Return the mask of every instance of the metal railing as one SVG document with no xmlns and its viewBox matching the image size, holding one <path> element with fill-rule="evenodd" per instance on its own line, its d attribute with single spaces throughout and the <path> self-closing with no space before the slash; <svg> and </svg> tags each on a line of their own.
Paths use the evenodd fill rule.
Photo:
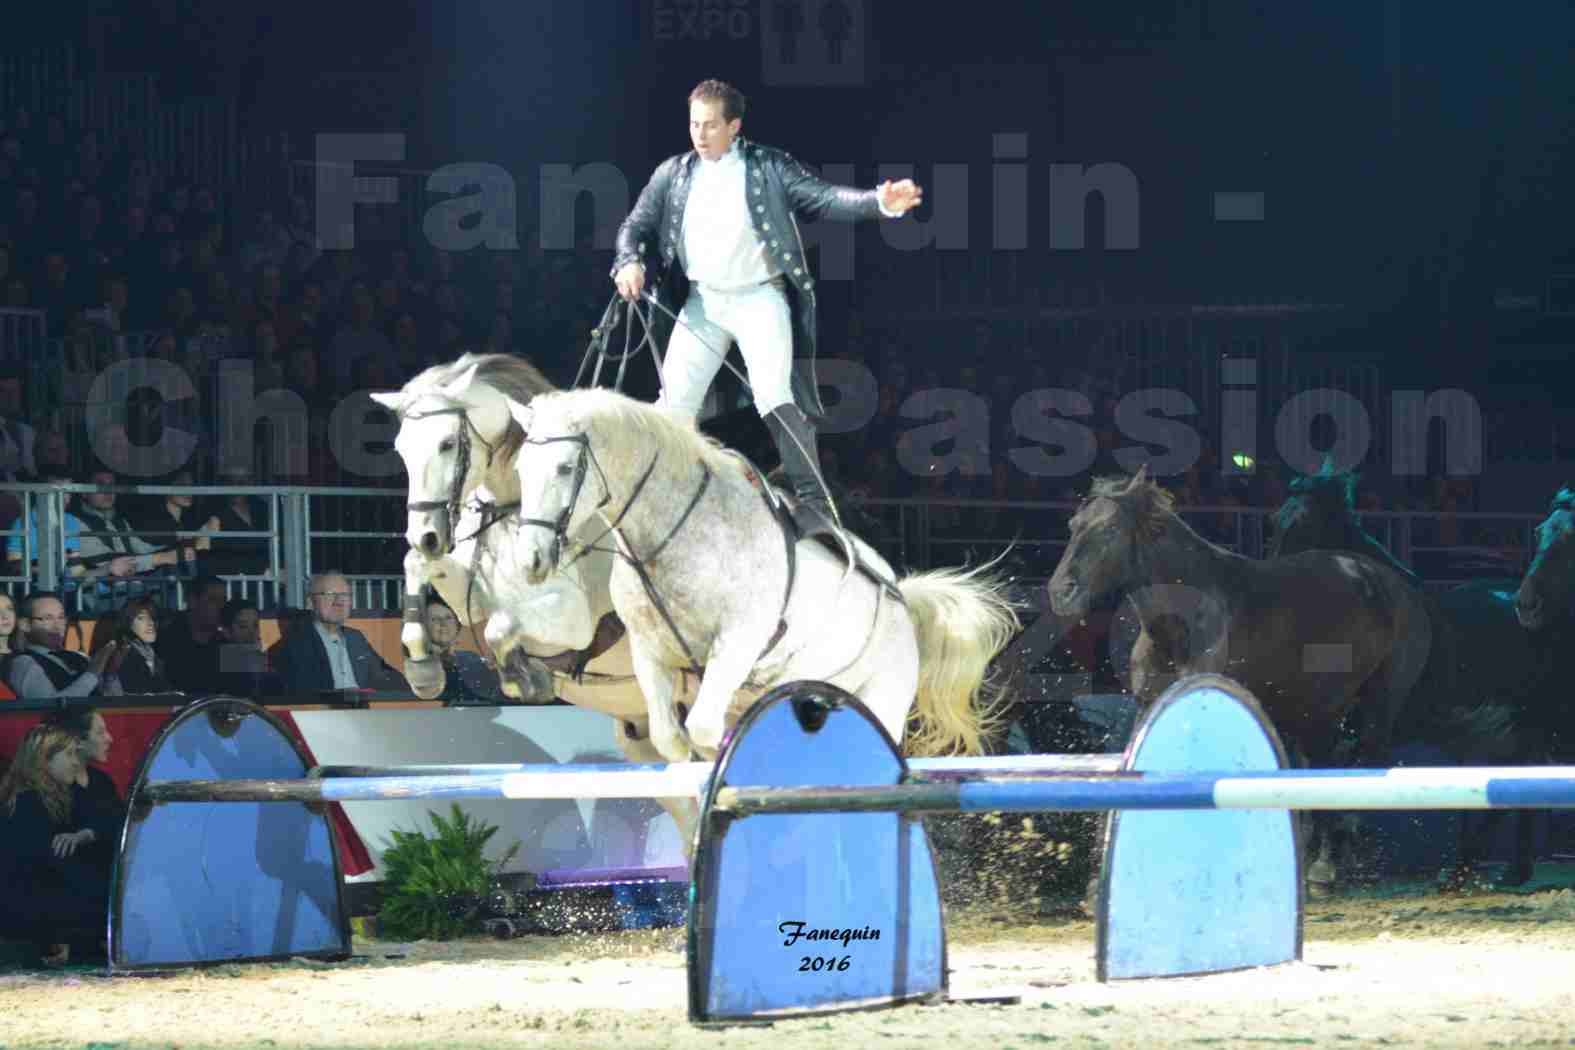
<svg viewBox="0 0 1575 1050">
<path fill-rule="evenodd" d="M 378 615 L 399 610 L 403 589 L 405 491 L 356 487 L 135 485 L 113 487 L 29 484 L 0 487 L 20 502 L 21 515 L 0 532 L 10 553 L 0 585 L 12 592 L 40 589 L 75 592 L 74 609 L 84 608 L 82 588 L 104 578 L 73 575 L 71 553 L 82 536 L 108 535 L 74 527 L 68 549 L 66 505 L 71 495 L 107 491 L 126 496 L 254 497 L 267 507 L 266 521 L 255 530 L 210 532 L 203 528 L 138 533 L 158 546 L 198 540 L 251 540 L 267 544 L 267 568 L 257 574 L 223 574 L 231 597 L 248 597 L 264 608 L 304 607 L 308 582 L 313 571 L 341 570 L 351 585 L 355 610 Z M 1048 577 L 1068 542 L 1067 523 L 1078 504 L 1066 501 L 931 499 L 866 499 L 857 503 L 877 524 L 877 534 L 866 538 L 895 565 L 914 570 L 946 565 L 973 564 L 1010 552 L 1022 579 Z M 1532 533 L 1541 516 L 1521 513 L 1402 511 L 1365 511 L 1364 527 L 1433 585 L 1445 585 L 1480 576 L 1519 576 L 1535 545 Z M 1178 506 L 1178 515 L 1208 540 L 1246 557 L 1262 558 L 1267 550 L 1269 509 L 1252 506 Z M 328 527 L 329 501 L 357 506 L 369 518 L 399 523 L 388 527 Z M 1504 534 L 1497 543 L 1443 542 L 1451 531 L 1469 531 L 1487 524 Z M 156 578 L 182 606 L 190 576 L 176 573 Z"/>
<path fill-rule="evenodd" d="M 170 485 L 94 486 L 81 484 L 0 486 L 0 492 L 13 494 L 21 507 L 17 518 L 1 531 L 8 553 L 0 584 L 8 591 L 48 590 L 66 593 L 75 612 L 94 605 L 89 590 L 121 582 L 138 582 L 170 593 L 178 605 L 184 605 L 190 574 L 163 573 L 137 581 L 125 581 L 86 571 L 74 555 L 82 538 L 117 535 L 82 528 L 80 518 L 70 522 L 66 504 L 72 495 L 111 491 L 119 497 L 168 497 L 174 494 L 218 498 L 247 496 L 263 501 L 269 527 L 251 530 L 134 530 L 143 539 L 163 548 L 204 539 L 208 541 L 255 540 L 267 544 L 267 570 L 259 574 L 224 574 L 230 597 L 248 597 L 264 608 L 304 607 L 307 584 L 314 571 L 341 570 L 345 555 L 335 555 L 336 545 L 381 541 L 398 550 L 389 561 L 389 573 L 347 572 L 355 608 L 361 611 L 382 612 L 399 608 L 403 584 L 402 566 L 403 531 L 312 528 L 314 505 L 326 500 L 377 500 L 403 512 L 404 495 L 377 488 L 258 486 L 170 486 Z"/>
</svg>

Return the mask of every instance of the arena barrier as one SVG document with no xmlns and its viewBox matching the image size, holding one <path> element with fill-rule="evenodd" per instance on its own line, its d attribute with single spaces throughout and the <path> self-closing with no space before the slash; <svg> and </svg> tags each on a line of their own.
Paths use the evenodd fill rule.
<svg viewBox="0 0 1575 1050">
<path fill-rule="evenodd" d="M 322 935 L 346 924 L 323 877 L 333 853 L 316 803 L 384 798 L 507 797 L 699 797 L 702 805 L 688 907 L 689 1018 L 696 1024 L 734 1023 L 915 1000 L 941 1000 L 947 996 L 946 942 L 936 864 L 921 814 L 971 811 L 1112 810 L 1104 841 L 1096 921 L 1097 974 L 1100 980 L 1203 974 L 1290 962 L 1301 957 L 1303 885 L 1294 810 L 1575 807 L 1575 768 L 1287 770 L 1284 750 L 1251 694 L 1229 679 L 1210 675 L 1181 679 L 1147 710 L 1123 756 L 1031 756 L 906 762 L 856 698 L 822 683 L 799 682 L 772 690 L 745 713 L 716 763 L 663 766 L 326 768 L 282 779 L 216 756 L 186 765 L 209 776 L 139 776 L 123 861 L 134 872 L 139 850 L 161 841 L 134 828 L 162 815 L 209 834 L 196 856 L 225 880 L 189 878 L 181 907 L 244 925 L 274 921 L 249 935 L 192 940 L 185 964 L 233 959 L 213 950 L 344 956 L 349 944 Z M 220 734 L 244 705 L 221 717 L 189 712 L 193 754 L 229 754 L 241 733 Z M 261 810 L 291 811 L 312 833 L 264 836 Z M 112 919 L 129 925 L 145 906 L 126 883 Z M 111 968 L 134 968 L 148 953 L 121 955 L 113 927 Z M 186 855 L 166 849 L 153 864 L 189 865 Z M 236 822 L 219 815 L 238 805 L 257 815 Z M 245 886 L 250 909 L 233 910 L 236 886 Z M 263 807 L 263 799 L 308 805 Z"/>
</svg>

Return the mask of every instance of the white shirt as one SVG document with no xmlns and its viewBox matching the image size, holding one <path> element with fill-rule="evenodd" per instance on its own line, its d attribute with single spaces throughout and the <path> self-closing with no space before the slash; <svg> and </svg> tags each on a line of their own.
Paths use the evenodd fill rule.
<svg viewBox="0 0 1575 1050">
<path fill-rule="evenodd" d="M 354 689 L 359 688 L 347 650 L 342 632 L 330 633 L 320 622 L 315 625 L 326 650 L 333 675 L 332 689 Z"/>
<path fill-rule="evenodd" d="M 764 246 L 752 227 L 746 196 L 745 164 L 736 139 L 724 156 L 713 162 L 699 157 L 692 170 L 690 189 L 683 220 L 682 249 L 685 271 L 692 282 L 724 291 L 762 284 L 781 273 L 771 263 Z"/>
</svg>

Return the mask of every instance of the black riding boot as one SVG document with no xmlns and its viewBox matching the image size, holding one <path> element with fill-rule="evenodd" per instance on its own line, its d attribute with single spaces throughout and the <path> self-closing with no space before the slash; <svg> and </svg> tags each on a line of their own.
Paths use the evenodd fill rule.
<svg viewBox="0 0 1575 1050">
<path fill-rule="evenodd" d="M 807 536 L 822 532 L 835 531 L 838 520 L 828 494 L 818 477 L 819 460 L 815 429 L 796 405 L 783 405 L 770 413 L 765 420 L 775 441 L 785 478 L 797 505 L 793 516 L 801 534 Z"/>
</svg>

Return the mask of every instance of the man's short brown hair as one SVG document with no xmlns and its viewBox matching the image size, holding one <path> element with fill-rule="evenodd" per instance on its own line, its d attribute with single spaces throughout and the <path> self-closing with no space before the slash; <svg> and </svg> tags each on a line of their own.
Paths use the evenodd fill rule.
<svg viewBox="0 0 1575 1050">
<path fill-rule="evenodd" d="M 711 102 L 718 101 L 722 102 L 722 114 L 725 120 L 730 121 L 743 118 L 746 102 L 745 96 L 730 84 L 716 79 L 708 79 L 699 83 L 689 95 L 688 102 L 701 101 Z"/>
</svg>

